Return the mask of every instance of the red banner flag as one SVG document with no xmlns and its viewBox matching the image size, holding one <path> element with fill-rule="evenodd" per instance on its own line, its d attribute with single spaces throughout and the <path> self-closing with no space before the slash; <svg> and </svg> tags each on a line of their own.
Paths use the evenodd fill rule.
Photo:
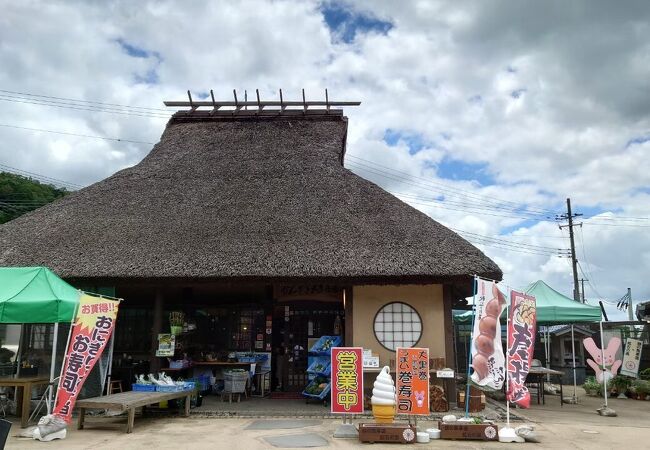
<svg viewBox="0 0 650 450">
<path fill-rule="evenodd" d="M 119 301 L 82 294 L 68 345 L 68 349 L 61 373 L 53 414 L 69 423 L 74 405 L 85 381 L 97 361 L 101 356 L 113 332 L 118 311 Z"/>
<path fill-rule="evenodd" d="M 401 414 L 416 415 L 429 415 L 429 348 L 396 348 L 397 365 L 396 382 L 397 404 L 397 412 Z"/>
<path fill-rule="evenodd" d="M 364 412 L 363 375 L 363 348 L 359 347 L 334 347 L 331 351 L 331 412 L 342 414 L 360 414 Z"/>
<path fill-rule="evenodd" d="M 535 297 L 523 294 L 515 291 L 511 291 L 511 302 L 508 332 L 508 379 L 507 400 L 516 404 L 523 408 L 528 408 L 530 404 L 530 393 L 524 384 L 528 373 L 533 356 L 536 327 L 536 301 Z"/>
</svg>

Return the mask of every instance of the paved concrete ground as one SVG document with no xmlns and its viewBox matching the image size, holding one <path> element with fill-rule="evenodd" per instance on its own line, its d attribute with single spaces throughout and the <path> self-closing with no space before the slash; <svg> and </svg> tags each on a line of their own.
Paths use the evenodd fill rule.
<svg viewBox="0 0 650 450">
<path fill-rule="evenodd" d="M 250 450 L 271 448 L 267 438 L 275 436 L 308 434 L 321 436 L 329 443 L 323 449 L 359 448 L 360 444 L 356 441 L 332 439 L 333 432 L 341 421 L 333 420 L 310 421 L 305 423 L 313 425 L 299 428 L 281 429 L 245 430 L 250 424 L 261 419 L 245 418 L 205 418 L 194 416 L 188 419 L 179 417 L 157 417 L 136 419 L 134 434 L 126 435 L 121 425 L 119 429 L 90 428 L 81 431 L 71 430 L 66 440 L 44 443 L 10 437 L 6 448 L 32 449 L 48 447 L 66 449 L 136 449 L 150 447 L 161 449 L 190 448 L 194 449 L 221 448 Z M 598 398 L 584 397 L 583 391 L 578 393 L 582 402 L 578 405 L 565 405 L 560 409 L 558 397 L 547 396 L 547 405 L 535 405 L 529 410 L 516 412 L 526 416 L 537 428 L 542 444 L 523 444 L 526 448 L 583 449 L 617 448 L 634 449 L 650 449 L 650 401 L 612 399 L 610 404 L 620 415 L 614 418 L 597 416 L 595 410 L 603 402 Z M 428 445 L 416 445 L 423 448 L 464 448 L 469 449 L 511 447 L 515 444 L 486 443 L 467 441 L 433 441 Z M 402 448 L 395 445 L 368 444 L 368 449 Z M 422 428 L 432 426 L 434 422 L 423 422 Z M 11 434 L 16 434 L 16 427 Z"/>
</svg>

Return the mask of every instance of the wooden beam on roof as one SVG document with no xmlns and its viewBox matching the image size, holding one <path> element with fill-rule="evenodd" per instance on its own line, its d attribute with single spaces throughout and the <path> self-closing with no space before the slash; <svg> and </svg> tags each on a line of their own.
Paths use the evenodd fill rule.
<svg viewBox="0 0 650 450">
<path fill-rule="evenodd" d="M 243 102 L 238 99 L 236 90 L 233 90 L 234 101 L 230 100 L 219 101 L 215 99 L 213 90 L 210 90 L 210 101 L 196 101 L 192 98 L 191 91 L 187 91 L 188 101 L 164 101 L 165 106 L 190 109 L 176 111 L 176 117 L 192 115 L 196 117 L 203 117 L 207 111 L 199 109 L 210 107 L 209 116 L 239 115 L 247 116 L 310 115 L 328 114 L 341 115 L 343 110 L 337 109 L 331 107 L 359 106 L 362 102 L 354 101 L 330 101 L 328 90 L 325 88 L 325 101 L 319 100 L 311 101 L 307 100 L 304 89 L 302 89 L 302 101 L 284 101 L 282 89 L 279 90 L 280 100 L 272 100 L 268 101 L 262 100 L 258 89 L 256 89 L 256 100 L 248 101 L 247 91 L 245 91 L 245 98 Z"/>
</svg>

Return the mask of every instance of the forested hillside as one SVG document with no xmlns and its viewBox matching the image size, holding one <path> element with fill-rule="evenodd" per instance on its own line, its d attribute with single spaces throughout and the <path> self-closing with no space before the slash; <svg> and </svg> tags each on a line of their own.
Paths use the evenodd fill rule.
<svg viewBox="0 0 650 450">
<path fill-rule="evenodd" d="M 5 172 L 0 172 L 0 224 L 7 222 L 23 214 L 53 201 L 67 194 L 67 190 L 63 188 L 58 188 L 51 185 L 41 183 L 37 181 L 23 176 Z"/>
</svg>

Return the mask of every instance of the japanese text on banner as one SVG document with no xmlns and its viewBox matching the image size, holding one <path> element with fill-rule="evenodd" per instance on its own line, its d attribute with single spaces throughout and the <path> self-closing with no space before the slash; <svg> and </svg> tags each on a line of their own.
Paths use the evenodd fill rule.
<svg viewBox="0 0 650 450">
<path fill-rule="evenodd" d="M 80 301 L 74 325 L 72 327 L 68 350 L 62 370 L 53 413 L 66 421 L 70 422 L 73 407 L 87 377 L 104 350 L 113 332 L 118 311 L 119 301 L 86 295 L 82 295 Z"/>
<path fill-rule="evenodd" d="M 536 301 L 535 297 L 523 294 L 515 291 L 511 291 L 511 302 L 508 331 L 508 382 L 507 397 L 509 401 L 515 403 L 521 407 L 526 408 L 530 407 L 530 394 L 524 383 L 528 374 L 533 355 L 535 338 L 536 322 Z"/>
<path fill-rule="evenodd" d="M 360 347 L 334 347 L 331 352 L 331 374 L 332 378 L 331 401 L 331 413 L 356 414 L 363 413 L 364 408 L 363 383 L 363 349 Z"/>
<path fill-rule="evenodd" d="M 397 412 L 402 414 L 419 415 L 429 415 L 429 352 L 427 348 L 396 348 L 397 366 L 397 378 L 396 382 L 397 400 Z"/>
<path fill-rule="evenodd" d="M 500 390 L 505 380 L 505 358 L 501 341 L 501 330 L 499 318 L 506 305 L 505 298 L 494 282 L 476 278 L 477 289 L 474 324 L 472 335 L 472 364 L 473 372 L 471 376 L 472 383 L 483 390 Z"/>
</svg>

